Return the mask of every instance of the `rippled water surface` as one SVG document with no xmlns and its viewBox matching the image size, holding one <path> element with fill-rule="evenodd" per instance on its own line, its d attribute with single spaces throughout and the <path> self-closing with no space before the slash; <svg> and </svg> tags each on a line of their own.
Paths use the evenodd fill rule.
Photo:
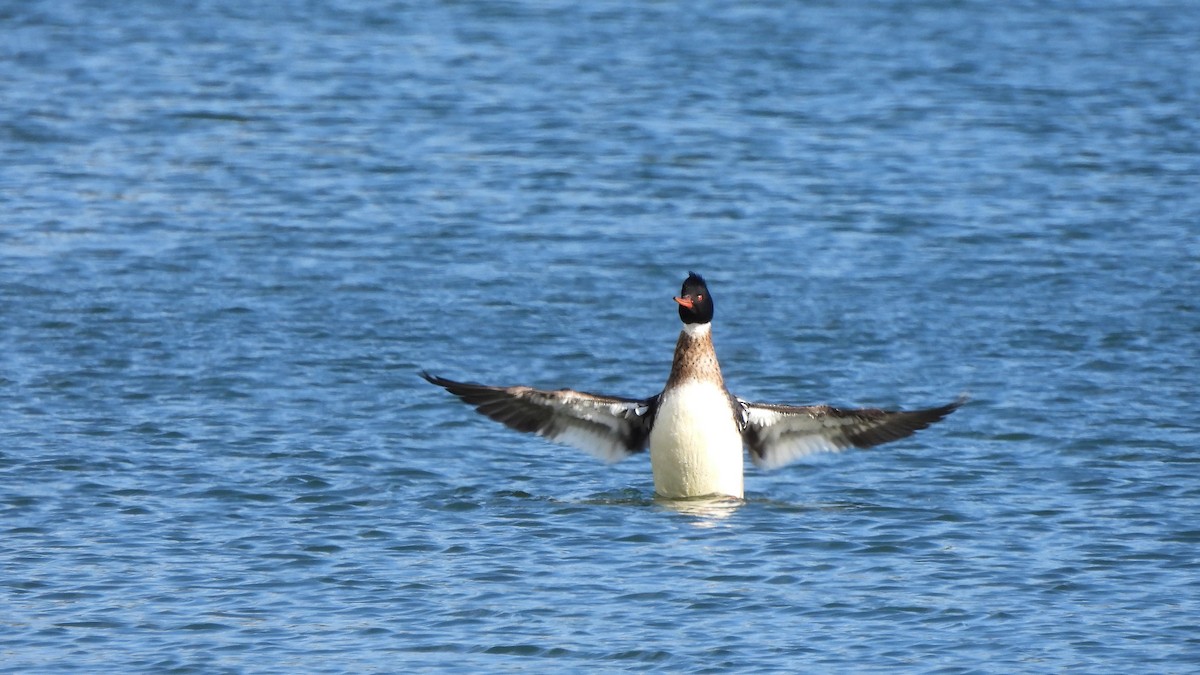
<svg viewBox="0 0 1200 675">
<path fill-rule="evenodd" d="M 0 672 L 752 671 L 757 672 L 1195 672 L 1200 666 L 1200 436 L 1195 409 L 1200 349 L 1200 7 L 1193 2 L 479 3 L 131 3 L 31 1 L 0 8 L 6 38 L 0 42 L 0 365 Z M 818 456 L 770 474 L 748 466 L 745 502 L 658 503 L 645 456 L 614 465 L 501 428 L 416 377 L 422 367 L 449 377 L 644 396 L 663 386 L 678 325 L 672 297 L 689 268 L 706 274 L 717 302 L 715 337 L 730 388 L 748 400 L 916 407 L 971 393 L 972 402 L 939 426 L 877 450 Z"/>
</svg>

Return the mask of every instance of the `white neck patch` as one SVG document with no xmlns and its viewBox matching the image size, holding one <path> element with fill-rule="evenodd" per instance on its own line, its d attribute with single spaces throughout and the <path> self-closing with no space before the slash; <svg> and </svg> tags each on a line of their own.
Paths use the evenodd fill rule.
<svg viewBox="0 0 1200 675">
<path fill-rule="evenodd" d="M 711 322 L 704 323 L 690 323 L 684 324 L 683 332 L 687 334 L 690 337 L 701 337 L 709 335 L 711 331 Z"/>
</svg>

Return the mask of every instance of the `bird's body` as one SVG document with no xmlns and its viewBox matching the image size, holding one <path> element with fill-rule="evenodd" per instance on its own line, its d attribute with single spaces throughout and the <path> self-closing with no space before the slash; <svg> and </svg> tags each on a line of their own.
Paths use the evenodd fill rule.
<svg viewBox="0 0 1200 675">
<path fill-rule="evenodd" d="M 744 497 L 742 447 L 749 447 L 752 461 L 765 468 L 776 468 L 814 451 L 867 447 L 905 437 L 955 411 L 962 400 L 941 407 L 915 411 L 845 410 L 828 406 L 796 406 L 751 403 L 735 397 L 726 389 L 712 341 L 711 326 L 713 303 L 703 279 L 692 273 L 684 283 L 680 297 L 675 298 L 684 327 L 677 342 L 670 374 L 662 392 L 646 399 L 614 397 L 564 389 L 551 391 L 520 387 L 497 387 L 453 381 L 423 373 L 423 377 L 475 406 L 478 411 L 517 430 L 536 433 L 551 440 L 582 448 L 612 462 L 649 448 L 656 494 L 674 499 L 708 496 Z"/>
<path fill-rule="evenodd" d="M 706 383 L 695 382 L 683 385 L 663 397 L 649 439 L 650 458 L 656 494 L 668 498 L 682 498 L 707 495 L 743 496 L 743 442 L 726 393 Z"/>
</svg>

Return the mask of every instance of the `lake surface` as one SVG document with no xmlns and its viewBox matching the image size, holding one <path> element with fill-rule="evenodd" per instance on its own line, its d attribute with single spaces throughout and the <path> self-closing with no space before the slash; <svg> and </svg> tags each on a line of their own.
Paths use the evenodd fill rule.
<svg viewBox="0 0 1200 675">
<path fill-rule="evenodd" d="M 1200 668 L 1200 188 L 1200 3 L 1158 2 L 493 3 L 96 3 L 38 0 L 4 7 L 0 67 L 0 415 L 0 672 L 459 672 L 1198 672 Z M 715 339 L 729 386 L 747 400 L 920 408 L 971 393 L 969 405 L 918 436 L 869 451 L 819 455 L 769 474 L 748 466 L 744 503 L 656 502 L 645 456 L 614 465 L 499 427 L 417 377 L 422 368 L 452 378 L 647 397 L 664 384 L 679 323 L 671 297 L 690 268 L 706 275 L 716 301 Z"/>
</svg>

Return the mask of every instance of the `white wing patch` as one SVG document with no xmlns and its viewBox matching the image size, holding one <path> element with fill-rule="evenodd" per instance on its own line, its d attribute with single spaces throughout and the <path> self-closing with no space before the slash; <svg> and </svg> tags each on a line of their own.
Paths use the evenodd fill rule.
<svg viewBox="0 0 1200 675">
<path fill-rule="evenodd" d="M 619 440 L 615 439 L 612 435 L 592 430 L 582 426 L 570 425 L 553 435 L 544 436 L 549 440 L 582 450 L 608 463 L 613 463 L 623 460 L 630 454 Z"/>
<path fill-rule="evenodd" d="M 649 406 L 641 403 L 632 406 L 626 403 L 615 403 L 569 390 L 560 390 L 548 394 L 559 395 L 555 401 L 552 395 L 549 401 L 555 408 L 556 431 L 548 430 L 539 434 L 552 441 L 580 449 L 609 463 L 614 463 L 624 459 L 631 454 L 622 439 L 627 436 L 628 417 L 641 417 L 649 410 Z M 528 390 L 533 394 L 547 394 L 536 390 Z"/>
<path fill-rule="evenodd" d="M 747 425 L 759 429 L 760 446 L 770 450 L 763 453 L 751 452 L 751 459 L 758 466 L 765 469 L 779 468 L 810 454 L 844 450 L 853 446 L 838 430 L 839 422 L 835 419 L 802 413 L 790 415 L 766 409 L 750 407 L 745 412 Z"/>
</svg>

